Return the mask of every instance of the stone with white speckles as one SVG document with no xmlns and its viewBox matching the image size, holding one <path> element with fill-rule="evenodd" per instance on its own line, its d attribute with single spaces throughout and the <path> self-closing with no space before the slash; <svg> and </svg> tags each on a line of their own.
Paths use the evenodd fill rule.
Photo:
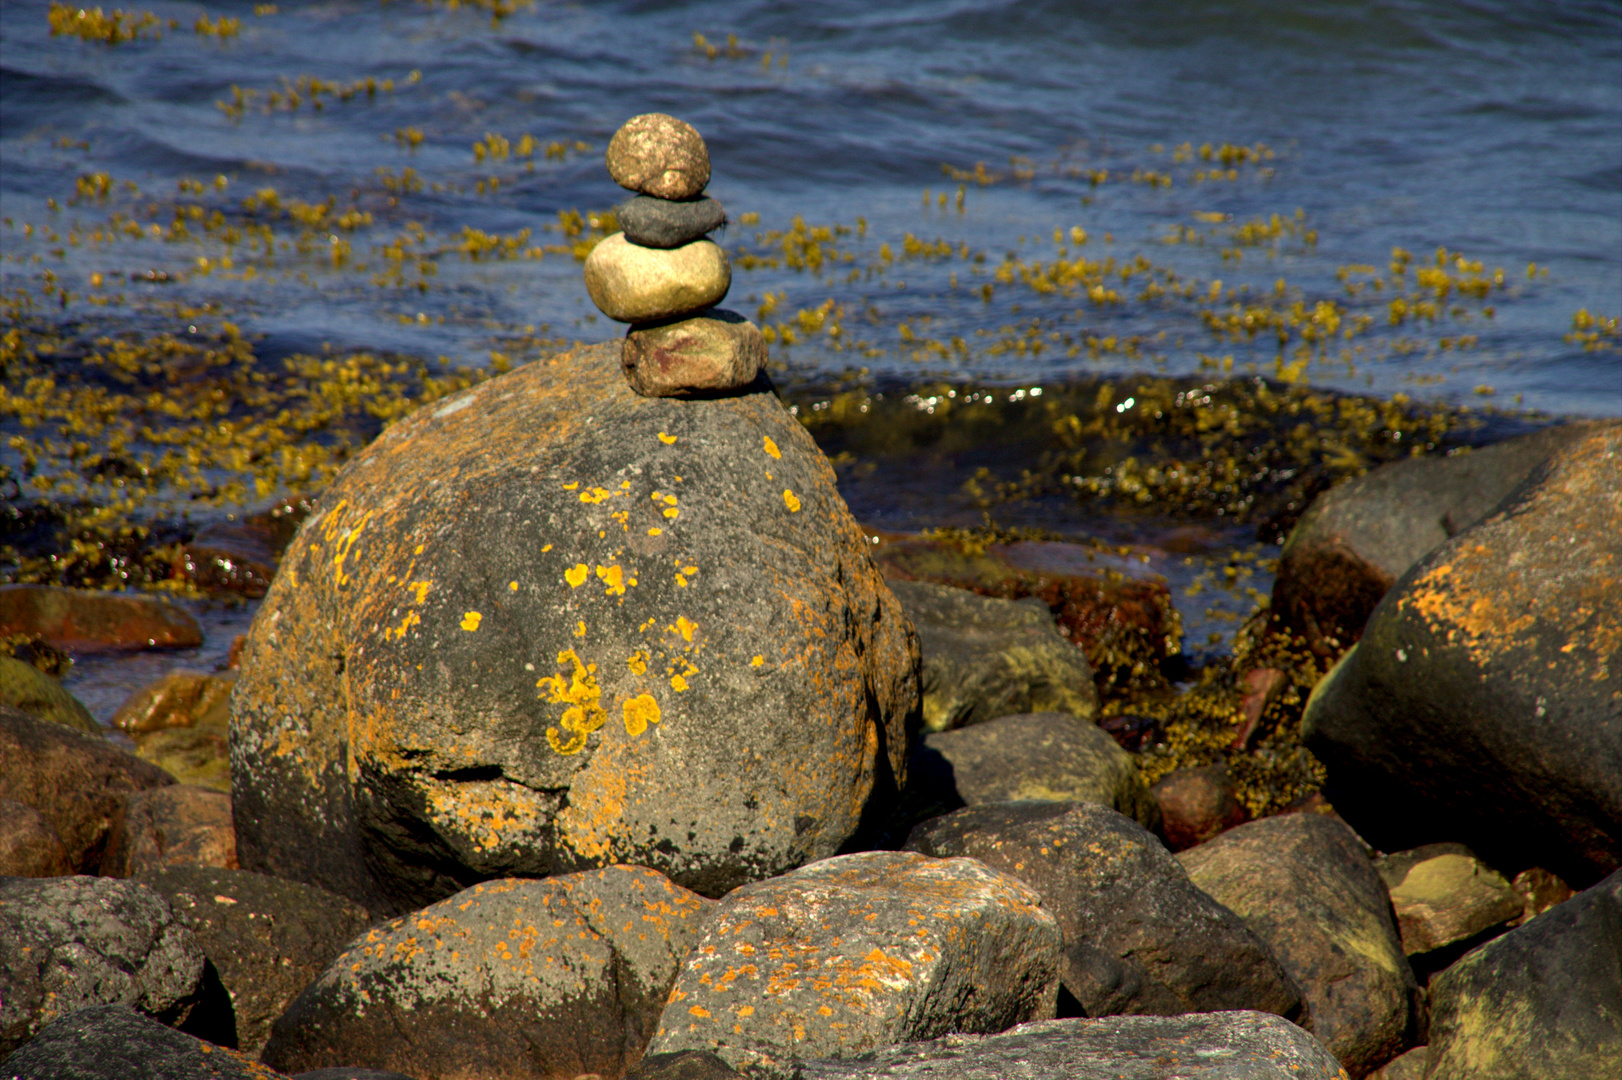
<svg viewBox="0 0 1622 1080">
<path fill-rule="evenodd" d="M 855 1056 L 902 1041 L 930 1038 L 950 1032 L 992 1032 L 1053 1015 L 1058 987 L 1059 929 L 1030 887 L 973 859 L 936 859 L 909 852 L 868 852 L 825 860 L 780 877 L 741 888 L 723 899 L 683 964 L 648 1051 L 658 1053 L 689 1049 L 713 1051 L 748 1077 L 787 1078 L 799 1059 Z"/>
<path fill-rule="evenodd" d="M 360 935 L 279 1018 L 261 1060 L 287 1074 L 335 1062 L 424 1076 L 550 1078 L 590 1074 L 617 1078 L 640 1058 L 682 956 L 695 939 L 710 902 L 643 867 L 617 866 L 541 880 L 505 879 L 486 882 Z"/>
</svg>

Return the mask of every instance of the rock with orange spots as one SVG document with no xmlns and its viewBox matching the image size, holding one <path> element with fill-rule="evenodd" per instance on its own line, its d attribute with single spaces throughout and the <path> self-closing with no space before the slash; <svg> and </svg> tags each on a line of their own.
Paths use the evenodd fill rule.
<svg viewBox="0 0 1622 1080">
<path fill-rule="evenodd" d="M 1024 882 L 1041 894 L 1043 906 L 1056 917 L 1063 937 L 1061 1012 L 1085 1016 L 1124 1014 L 1169 1015 L 1237 1009 L 1263 1010 L 1292 1018 L 1301 1011 L 1301 992 L 1266 945 L 1233 913 L 1196 887 L 1176 859 L 1143 827 L 1110 809 L 1086 803 L 1008 802 L 964 809 L 919 825 L 908 838 L 906 849 L 938 857 L 968 856 Z"/>
<path fill-rule="evenodd" d="M 1426 554 L 1488 515 L 1528 474 L 1570 443 L 1602 425 L 1587 422 L 1554 427 L 1462 454 L 1413 458 L 1391 463 L 1338 486 L 1318 497 L 1297 522 L 1282 551 L 1270 607 L 1272 625 L 1301 635 L 1316 652 L 1332 657 L 1358 640 L 1372 611 L 1395 581 Z"/>
<path fill-rule="evenodd" d="M 123 1005 L 100 1005 L 72 1012 L 45 1026 L 33 1040 L 2 1062 L 6 1075 L 24 1080 L 244 1080 L 277 1080 L 282 1075 L 237 1052 L 171 1028 Z"/>
<path fill-rule="evenodd" d="M 493 880 L 375 928 L 355 940 L 278 1020 L 261 1060 L 288 1073 L 337 1061 L 422 1075 L 515 1080 L 596 1074 L 617 1079 L 641 1057 L 682 956 L 694 942 L 711 903 L 645 867 L 617 866 L 541 880 Z"/>
<path fill-rule="evenodd" d="M 1354 1077 L 1362 1077 L 1414 1044 L 1419 1022 L 1419 990 L 1400 943 L 1386 889 L 1356 835 L 1340 821 L 1323 815 L 1295 813 L 1261 819 L 1238 827 L 1176 856 L 1197 886 L 1238 915 L 1271 950 L 1304 993 L 1308 1010 L 1303 1022 Z"/>
<path fill-rule="evenodd" d="M 925 729 L 932 732 L 950 730 L 1020 713 L 1065 712 L 1091 724 L 1098 716 L 1098 695 L 1091 669 L 1083 652 L 1061 635 L 1047 606 L 1035 598 L 1016 601 L 979 596 L 968 590 L 926 582 L 894 581 L 890 585 L 919 633 L 923 664 L 923 710 Z"/>
<path fill-rule="evenodd" d="M 899 785 L 918 720 L 918 640 L 876 569 L 821 451 L 769 389 L 718 399 L 639 397 L 624 383 L 615 342 L 531 364 L 427 408 L 391 427 L 339 475 L 291 545 L 251 630 L 232 703 L 232 780 L 241 866 L 320 885 L 385 914 L 419 907 L 485 878 L 543 875 L 624 861 L 652 867 L 706 896 L 834 854 Z"/>
<path fill-rule="evenodd" d="M 1256 1012 L 1224 1012 L 1173 1017 L 1118 1017 L 1053 1020 L 1023 1024 L 1007 1032 L 985 1036 L 950 1034 L 938 1039 L 889 1048 L 854 1060 L 806 1061 L 794 1080 L 1059 1080 L 1346 1080 L 1336 1060 L 1309 1034 L 1275 1015 Z"/>
<path fill-rule="evenodd" d="M 1426 1076 L 1441 1079 L 1505 1080 L 1524 1077 L 1600 1078 L 1622 1076 L 1622 874 L 1621 870 L 1560 905 L 1467 954 L 1432 981 L 1430 1041 Z"/>
<path fill-rule="evenodd" d="M 695 1048 L 715 1052 L 748 1077 L 788 1077 L 800 1059 L 855 1056 L 885 1046 L 956 1031 L 987 1033 L 1053 1015 L 1058 984 L 1059 930 L 1031 888 L 972 859 L 934 859 L 911 852 L 869 852 L 825 860 L 771 880 L 743 887 L 722 900 L 683 964 L 649 1049 L 653 1053 Z"/>
<path fill-rule="evenodd" d="M 273 1022 L 373 920 L 367 911 L 320 889 L 259 874 L 215 867 L 160 867 L 142 875 L 138 881 L 167 899 L 178 921 L 192 931 L 230 998 L 238 1049 L 257 1054 L 268 1040 Z"/>
<path fill-rule="evenodd" d="M 1391 851 L 1442 841 L 1460 841 L 1509 875 L 1537 864 L 1581 887 L 1622 866 L 1622 481 L 1622 426 L 1609 426 L 1572 442 L 1486 519 L 1437 548 L 1406 573 L 1372 614 L 1362 640 L 1317 686 L 1306 709 L 1304 732 L 1309 748 L 1328 767 L 1327 793 L 1342 816 L 1375 845 Z"/>
<path fill-rule="evenodd" d="M 188 611 L 161 597 L 111 593 L 102 591 L 27 584 L 0 585 L 0 638 L 16 634 L 33 637 L 67 653 L 82 654 L 185 648 L 201 645 L 203 637 L 199 623 Z"/>
</svg>

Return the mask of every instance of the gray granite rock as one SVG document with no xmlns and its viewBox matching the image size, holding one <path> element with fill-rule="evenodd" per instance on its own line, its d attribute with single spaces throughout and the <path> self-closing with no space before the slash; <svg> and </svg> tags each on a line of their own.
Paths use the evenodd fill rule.
<svg viewBox="0 0 1622 1080">
<path fill-rule="evenodd" d="M 243 1055 L 171 1028 L 134 1009 L 120 1005 L 99 1005 L 73 1011 L 50 1022 L 27 1044 L 8 1057 L 0 1058 L 0 1076 L 17 1080 L 277 1080 L 281 1075 Z"/>
<path fill-rule="evenodd" d="M 794 1080 L 1136 1080 L 1343 1080 L 1345 1075 L 1331 1054 L 1308 1033 L 1276 1015 L 1252 1012 L 1223 1012 L 1172 1017 L 1118 1017 L 1056 1020 L 1024 1024 L 1003 1033 L 985 1036 L 953 1034 L 932 1041 L 895 1046 L 855 1060 L 819 1060 L 802 1062 Z"/>
<path fill-rule="evenodd" d="M 709 197 L 680 201 L 638 195 L 616 207 L 616 217 L 627 240 L 641 246 L 664 249 L 677 247 L 702 237 L 726 224 L 726 213 L 719 202 Z"/>
</svg>

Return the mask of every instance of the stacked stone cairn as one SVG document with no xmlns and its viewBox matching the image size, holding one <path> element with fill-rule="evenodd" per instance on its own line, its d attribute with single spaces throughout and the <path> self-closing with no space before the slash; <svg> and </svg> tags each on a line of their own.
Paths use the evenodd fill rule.
<svg viewBox="0 0 1622 1080">
<path fill-rule="evenodd" d="M 727 221 L 721 203 L 703 194 L 710 177 L 710 160 L 703 138 L 691 125 L 664 113 L 633 116 L 614 134 L 605 156 L 611 179 L 636 195 L 616 209 L 623 231 L 605 238 L 588 257 L 583 277 L 592 300 L 608 318 L 631 324 L 622 346 L 622 366 L 631 388 L 647 397 L 718 396 L 752 384 L 766 361 L 765 341 L 759 329 L 739 314 L 712 306 L 725 298 L 732 278 L 725 252 L 706 236 Z"/>
</svg>

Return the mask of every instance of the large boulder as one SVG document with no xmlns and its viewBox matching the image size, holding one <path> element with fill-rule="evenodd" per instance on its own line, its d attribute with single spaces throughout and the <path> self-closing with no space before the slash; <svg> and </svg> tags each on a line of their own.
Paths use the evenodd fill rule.
<svg viewBox="0 0 1622 1080">
<path fill-rule="evenodd" d="M 680 961 L 696 939 L 709 902 L 647 868 L 616 866 L 540 880 L 509 879 L 487 882 L 370 931 L 353 942 L 278 1020 L 261 1060 L 288 1073 L 338 1062 L 427 1075 L 514 1080 L 596 1075 L 614 1080 L 637 1061 L 651 1036 Z"/>
<path fill-rule="evenodd" d="M 1554 427 L 1465 453 L 1394 461 L 1320 495 L 1298 521 L 1282 550 L 1270 607 L 1273 624 L 1302 635 L 1314 650 L 1331 657 L 1358 640 L 1369 616 L 1391 585 L 1426 554 L 1482 519 L 1538 466 L 1598 425 L 1582 423 Z"/>
<path fill-rule="evenodd" d="M 33 808 L 45 819 L 64 845 L 72 868 L 89 874 L 97 872 L 115 822 L 133 793 L 174 783 L 174 778 L 161 769 L 112 745 L 101 735 L 92 735 L 0 706 L 0 800 L 9 799 Z"/>
<path fill-rule="evenodd" d="M 1619 870 L 1600 883 L 1471 952 L 1433 980 L 1430 995 L 1431 1010 L 1428 1077 L 1437 1080 L 1495 1080 L 1528 1077 L 1613 1077 L 1622 1075 L 1622 874 Z"/>
<path fill-rule="evenodd" d="M 1298 813 L 1267 818 L 1236 827 L 1214 839 L 1177 855 L 1195 884 L 1238 915 L 1267 944 L 1304 993 L 1309 1011 L 1305 1022 L 1354 1078 L 1364 1076 L 1413 1044 L 1418 1024 L 1418 986 L 1400 945 L 1385 887 L 1355 834 L 1340 821 L 1324 815 Z"/>
<path fill-rule="evenodd" d="M 1520 487 L 1493 515 L 1434 550 L 1405 575 L 1373 613 L 1361 641 L 1316 688 L 1305 712 L 1306 744 L 1328 769 L 1328 795 L 1346 820 L 1378 847 L 1392 851 L 1440 841 L 1465 842 L 1490 864 L 1512 874 L 1537 864 L 1578 885 L 1590 884 L 1622 865 L 1622 500 L 1622 426 L 1610 426 L 1575 440 Z"/>
<path fill-rule="evenodd" d="M 32 665 L 5 655 L 0 655 L 0 704 L 40 718 L 92 733 L 101 734 L 102 730 L 88 710 L 53 678 Z"/>
<path fill-rule="evenodd" d="M 648 1052 L 665 1053 L 687 1049 L 712 1051 L 749 1077 L 787 1078 L 800 1058 L 855 1056 L 896 1042 L 930 1038 L 949 1032 L 998 1032 L 1020 1022 L 1053 1016 L 1058 985 L 1059 931 L 1029 887 L 972 859 L 934 859 L 916 853 L 868 852 L 829 859 L 735 891 L 722 900 L 682 965 Z"/>
<path fill-rule="evenodd" d="M 306 885 L 242 871 L 212 867 L 159 867 L 141 876 L 140 883 L 167 899 L 178 921 L 189 929 L 214 966 L 231 1003 L 238 1049 L 257 1054 L 269 1039 L 272 1023 L 345 947 L 373 921 L 369 913 L 337 896 Z"/>
<path fill-rule="evenodd" d="M 918 825 L 907 840 L 906 849 L 937 857 L 972 857 L 1031 886 L 1057 921 L 1062 935 L 1062 983 L 1070 1006 L 1084 1015 L 1202 1013 L 1245 1008 L 1294 1017 L 1301 1009 L 1301 993 L 1271 952 L 1238 917 L 1195 886 L 1177 860 L 1143 826 L 1105 807 L 1082 803 L 1013 802 L 969 808 Z"/>
<path fill-rule="evenodd" d="M 48 1023 L 28 1044 L 0 1062 L 4 1075 L 15 1080 L 277 1080 L 281 1075 L 237 1052 L 172 1029 L 125 1005 L 99 1005 L 75 1010 Z"/>
<path fill-rule="evenodd" d="M 807 1060 L 796 1074 L 795 1080 L 1076 1080 L 1342 1080 L 1344 1074 L 1335 1060 L 1311 1035 L 1275 1015 L 1253 1012 L 1225 1012 L 1171 1017 L 1119 1017 L 1054 1020 L 1023 1024 L 1006 1032 L 985 1036 L 954 1034 L 933 1040 L 888 1048 L 854 1060 Z"/>
<path fill-rule="evenodd" d="M 922 657 L 923 724 L 927 731 L 943 731 L 979 723 L 1005 715 L 1041 712 L 1065 712 L 1089 723 L 1097 720 L 1098 694 L 1084 653 L 1061 635 L 1047 607 L 1035 598 L 1017 601 L 983 597 L 963 589 L 924 582 L 891 581 L 890 586 L 919 634 Z"/>
<path fill-rule="evenodd" d="M 199 1011 L 215 1015 L 204 978 L 205 957 L 190 930 L 180 923 L 163 897 L 138 884 L 102 878 L 66 877 L 45 879 L 0 878 L 0 1020 L 0 1056 L 13 1051 L 58 1017 L 92 1005 L 127 1005 L 170 1025 L 185 1024 Z"/>
<path fill-rule="evenodd" d="M 614 343 L 527 365 L 396 423 L 338 476 L 290 546 L 244 648 L 233 704 L 231 757 L 241 865 L 318 884 L 386 913 L 423 905 L 489 877 L 550 874 L 619 862 L 643 863 L 708 896 L 836 852 L 901 781 L 918 717 L 918 643 L 837 492 L 830 464 L 769 388 L 703 401 L 639 397 L 624 384 Z"/>
<path fill-rule="evenodd" d="M 898 819 L 907 825 L 966 806 L 1025 800 L 1090 802 L 1109 807 L 1156 831 L 1161 825 L 1160 808 L 1143 780 L 1133 757 L 1096 725 L 1065 713 L 1039 713 L 1002 717 L 964 729 L 930 734 L 921 739 L 909 765 L 908 786 Z"/>
</svg>

